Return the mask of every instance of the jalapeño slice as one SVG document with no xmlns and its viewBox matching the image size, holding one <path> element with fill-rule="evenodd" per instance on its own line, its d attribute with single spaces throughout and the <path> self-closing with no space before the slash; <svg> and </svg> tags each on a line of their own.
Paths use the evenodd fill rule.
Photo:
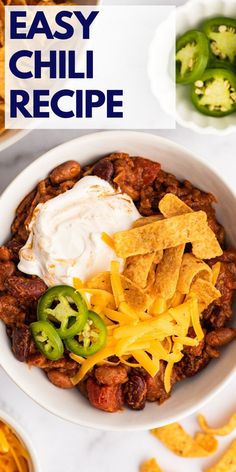
<svg viewBox="0 0 236 472">
<path fill-rule="evenodd" d="M 65 339 L 65 345 L 67 349 L 77 355 L 84 357 L 88 357 L 94 354 L 103 348 L 106 342 L 107 334 L 107 330 L 106 326 L 100 316 L 92 311 L 88 311 L 88 320 L 82 331 L 75 337 L 70 339 Z"/>
<path fill-rule="evenodd" d="M 88 315 L 88 312 L 86 304 L 79 292 L 72 287 L 65 285 L 56 286 L 47 290 L 45 294 L 41 297 L 38 304 L 37 313 L 38 320 L 48 320 L 53 323 L 60 337 L 64 339 L 71 337 L 78 333 L 82 330 L 86 323 Z"/>
<path fill-rule="evenodd" d="M 206 115 L 217 117 L 222 117 L 233 113 L 236 109 L 236 77 L 230 70 L 224 69 L 207 69 L 201 78 L 194 83 L 192 87 L 192 101 L 197 110 Z"/>
<path fill-rule="evenodd" d="M 208 63 L 209 57 L 209 44 L 205 34 L 199 31 L 195 30 L 191 30 L 184 34 L 184 35 L 177 39 L 176 46 L 176 82 L 182 84 L 188 84 L 192 83 L 196 80 L 202 75 L 206 68 Z"/>
<path fill-rule="evenodd" d="M 30 328 L 36 345 L 39 350 L 44 356 L 53 361 L 60 359 L 63 355 L 64 349 L 62 341 L 56 330 L 50 322 L 46 321 L 38 321 L 31 323 Z"/>
<path fill-rule="evenodd" d="M 204 32 L 210 41 L 210 45 L 211 55 L 215 58 L 219 60 L 223 60 L 235 65 L 236 59 L 236 19 L 220 17 L 216 17 L 205 21 L 202 26 Z"/>
</svg>

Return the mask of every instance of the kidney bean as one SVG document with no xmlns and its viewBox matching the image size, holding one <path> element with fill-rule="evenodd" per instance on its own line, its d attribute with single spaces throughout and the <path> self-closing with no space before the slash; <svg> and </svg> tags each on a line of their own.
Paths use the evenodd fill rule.
<svg viewBox="0 0 236 472">
<path fill-rule="evenodd" d="M 17 263 L 19 260 L 19 252 L 24 243 L 23 242 L 18 240 L 14 238 L 10 240 L 6 245 L 7 248 L 10 252 L 12 260 L 16 261 Z"/>
<path fill-rule="evenodd" d="M 102 159 L 98 163 L 97 162 L 93 168 L 93 175 L 95 175 L 109 182 L 111 181 L 114 173 L 114 167 L 111 161 L 107 159 Z"/>
<path fill-rule="evenodd" d="M 159 404 L 163 403 L 168 397 L 169 399 L 170 394 L 166 392 L 164 385 L 165 362 L 161 361 L 159 370 L 155 376 L 153 377 L 146 373 L 145 378 L 146 383 L 147 387 L 147 400 L 151 402 L 158 401 Z M 174 370 L 173 370 L 171 378 L 171 386 L 172 386 L 179 380 Z"/>
<path fill-rule="evenodd" d="M 71 180 L 67 180 L 63 182 L 60 185 L 59 189 L 60 193 L 59 194 L 66 192 L 66 191 L 71 189 L 75 185 L 75 181 Z"/>
<path fill-rule="evenodd" d="M 16 298 L 10 295 L 4 295 L 0 297 L 0 319 L 8 326 L 19 324 L 23 323 L 25 320 L 25 314 L 19 306 Z"/>
<path fill-rule="evenodd" d="M 66 162 L 65 162 L 56 167 L 50 174 L 50 179 L 53 185 L 57 185 L 65 181 L 66 181 L 78 178 L 80 174 L 81 170 L 81 166 L 80 165 L 77 161 L 71 160 Z"/>
<path fill-rule="evenodd" d="M 14 274 L 16 269 L 15 264 L 11 261 L 8 261 L 0 263 L 0 291 L 4 291 L 5 289 L 5 282 L 8 277 L 13 275 Z"/>
<path fill-rule="evenodd" d="M 5 246 L 1 246 L 0 249 L 0 261 L 6 262 L 11 260 L 12 258 L 12 256 L 11 252 L 9 248 Z"/>
<path fill-rule="evenodd" d="M 146 383 L 144 379 L 141 375 L 133 374 L 135 375 L 131 375 L 128 381 L 124 386 L 124 391 L 125 401 L 130 408 L 136 410 L 142 410 L 145 406 L 147 391 L 147 387 Z"/>
<path fill-rule="evenodd" d="M 94 407 L 107 412 L 115 412 L 121 409 L 123 404 L 123 396 L 122 392 L 121 385 L 99 385 L 94 379 L 90 378 L 87 381 L 87 390 L 88 398 L 90 402 Z"/>
<path fill-rule="evenodd" d="M 121 384 L 125 383 L 128 379 L 127 372 L 126 368 L 123 366 L 113 366 L 106 365 L 102 366 L 99 366 L 99 367 L 95 369 L 95 376 L 98 382 L 99 383 L 107 385 L 114 385 Z"/>
<path fill-rule="evenodd" d="M 212 359 L 216 358 L 219 358 L 220 354 L 220 352 L 215 348 L 207 344 L 206 347 L 206 352 Z"/>
<path fill-rule="evenodd" d="M 211 346 L 214 347 L 220 347 L 229 343 L 235 339 L 236 339 L 236 329 L 232 328 L 226 328 L 228 327 L 224 328 L 219 328 L 213 331 L 209 332 L 206 336 L 206 343 Z"/>
<path fill-rule="evenodd" d="M 9 293 L 19 299 L 27 301 L 32 300 L 36 300 L 40 298 L 47 289 L 46 284 L 39 278 L 26 278 L 22 276 L 12 276 L 8 277 L 5 283 L 5 286 Z"/>
<path fill-rule="evenodd" d="M 71 380 L 71 377 L 69 373 L 63 372 L 57 369 L 52 369 L 47 372 L 48 379 L 50 380 L 51 384 L 52 383 L 56 386 L 63 389 L 70 389 L 74 388 L 74 386 Z"/>
<path fill-rule="evenodd" d="M 15 356 L 19 361 L 24 362 L 26 361 L 28 356 L 30 347 L 31 335 L 30 331 L 27 325 L 22 325 L 20 326 L 14 326 L 12 332 L 12 349 Z"/>
</svg>

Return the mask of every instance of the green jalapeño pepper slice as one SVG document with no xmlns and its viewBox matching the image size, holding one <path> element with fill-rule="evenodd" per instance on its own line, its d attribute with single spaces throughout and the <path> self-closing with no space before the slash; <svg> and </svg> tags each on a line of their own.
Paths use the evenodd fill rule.
<svg viewBox="0 0 236 472">
<path fill-rule="evenodd" d="M 44 321 L 38 321 L 31 323 L 30 328 L 36 345 L 39 350 L 44 356 L 53 361 L 60 359 L 63 355 L 64 349 L 62 341 L 56 330 L 50 322 Z"/>
<path fill-rule="evenodd" d="M 94 311 L 89 311 L 88 316 L 88 320 L 82 331 L 74 338 L 65 340 L 65 345 L 68 350 L 80 356 L 85 357 L 91 356 L 103 348 L 106 342 L 107 334 L 107 330 L 106 326 L 100 316 L 98 316 Z"/>
<path fill-rule="evenodd" d="M 208 63 L 209 57 L 209 44 L 205 34 L 196 30 L 191 30 L 184 34 L 184 35 L 177 39 L 176 46 L 176 82 L 182 84 L 188 84 L 192 83 L 196 80 L 202 75 L 206 68 Z"/>
<path fill-rule="evenodd" d="M 229 62 L 223 60 L 219 60 L 213 57 L 211 57 L 209 61 L 208 66 L 210 68 L 225 69 L 229 70 L 234 73 L 236 74 L 236 70 L 233 65 Z"/>
<path fill-rule="evenodd" d="M 206 115 L 217 117 L 227 116 L 236 110 L 236 76 L 230 71 L 226 69 L 207 69 L 201 78 L 194 83 L 192 87 L 192 101 L 197 110 Z"/>
<path fill-rule="evenodd" d="M 224 60 L 230 62 L 228 63 L 234 64 L 236 59 L 236 19 L 220 17 L 216 17 L 205 21 L 202 26 L 203 30 L 208 38 L 210 42 L 210 47 L 212 55 L 216 58 L 220 60 Z"/>
<path fill-rule="evenodd" d="M 88 315 L 88 310 L 85 302 L 79 292 L 72 287 L 64 285 L 56 286 L 47 290 L 45 294 L 39 300 L 37 311 L 38 320 L 50 320 L 55 326 L 60 337 L 64 339 L 72 337 L 83 329 L 86 323 Z"/>
</svg>

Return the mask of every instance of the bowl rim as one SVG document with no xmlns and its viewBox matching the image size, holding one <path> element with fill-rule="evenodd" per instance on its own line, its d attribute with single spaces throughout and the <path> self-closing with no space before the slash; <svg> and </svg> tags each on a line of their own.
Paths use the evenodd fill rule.
<svg viewBox="0 0 236 472">
<path fill-rule="evenodd" d="M 17 175 L 15 179 L 10 183 L 2 194 L 0 198 L 6 197 L 9 192 L 21 181 L 25 173 L 33 170 L 35 163 L 39 163 L 47 159 L 49 160 L 51 154 L 58 150 L 63 151 L 68 144 L 77 144 L 77 148 L 80 143 L 86 144 L 95 140 L 104 141 L 107 137 L 116 138 L 116 142 L 121 142 L 125 137 L 130 138 L 134 141 L 141 138 L 148 139 L 150 143 L 155 145 L 159 144 L 179 151 L 185 153 L 185 159 L 199 162 L 209 169 L 212 174 L 221 181 L 230 193 L 233 198 L 236 199 L 236 189 L 232 188 L 228 182 L 220 174 L 211 163 L 200 157 L 184 146 L 179 144 L 172 140 L 150 133 L 139 131 L 124 131 L 114 130 L 112 131 L 101 131 L 77 137 L 51 149 L 39 157 Z M 134 426 L 109 425 L 109 427 L 96 420 L 92 422 L 88 421 L 68 418 L 56 405 L 53 409 L 49 408 L 45 403 L 40 401 L 37 397 L 30 392 L 30 387 L 22 386 L 20 382 L 15 380 L 13 375 L 7 371 L 7 367 L 1 359 L 0 364 L 4 370 L 17 386 L 40 406 L 55 416 L 67 421 L 85 427 L 105 431 L 144 431 L 156 427 L 156 420 L 146 422 L 145 425 L 141 424 L 137 424 Z M 181 412 L 173 415 L 172 422 L 181 420 L 194 413 L 204 406 L 226 387 L 234 377 L 236 373 L 236 364 L 235 367 L 220 381 L 218 385 L 201 400 L 198 401 L 193 405 Z M 165 420 L 159 422 L 159 427 L 166 424 Z"/>
<path fill-rule="evenodd" d="M 175 118 L 177 123 L 186 128 L 201 134 L 207 135 L 208 134 L 218 135 L 225 136 L 233 133 L 236 129 L 236 124 L 232 124 L 228 125 L 224 128 L 217 128 L 211 125 L 205 125 L 201 126 L 197 124 L 194 120 L 190 120 L 184 119 L 178 111 L 176 106 L 175 114 Z M 186 12 L 190 11 L 191 7 L 200 3 L 202 3 L 202 0 L 188 0 L 182 5 L 177 6 L 176 11 L 176 22 L 178 21 L 178 17 Z M 220 0 L 226 4 L 233 4 L 232 0 Z M 176 84 L 176 87 L 182 87 L 182 85 Z M 176 94 L 176 104 L 178 99 Z M 214 0 L 211 0 L 212 5 L 214 2 Z M 190 29 L 194 29 L 193 25 Z M 215 16 L 213 14 L 208 16 Z"/>
<path fill-rule="evenodd" d="M 32 472 L 42 472 L 39 461 L 38 456 L 30 438 L 23 428 L 23 426 L 4 410 L 1 407 L 0 412 L 0 420 L 8 425 L 23 443 L 28 451 L 31 459 L 33 470 L 32 468 Z"/>
</svg>

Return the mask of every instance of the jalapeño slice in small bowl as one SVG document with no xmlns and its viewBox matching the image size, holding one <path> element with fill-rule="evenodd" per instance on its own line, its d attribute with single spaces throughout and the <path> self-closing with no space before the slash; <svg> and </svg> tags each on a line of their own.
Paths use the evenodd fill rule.
<svg viewBox="0 0 236 472">
<path fill-rule="evenodd" d="M 191 30 L 186 33 L 182 36 L 177 39 L 176 46 L 176 82 L 180 84 L 188 84 L 192 83 L 196 80 L 202 75 L 206 68 L 208 63 L 209 57 L 209 44 L 205 34 L 196 30 Z"/>
<path fill-rule="evenodd" d="M 191 92 L 192 101 L 197 110 L 203 114 L 215 117 L 222 117 L 230 114 L 236 111 L 236 76 L 230 70 L 224 69 L 207 69 L 201 78 L 194 83 L 192 87 L 192 94 Z"/>
<path fill-rule="evenodd" d="M 105 345 L 107 337 L 107 329 L 105 324 L 99 315 L 92 311 L 88 311 L 88 319 L 86 324 L 83 329 L 76 337 L 69 339 L 65 339 L 65 345 L 68 350 L 79 356 L 84 357 L 88 357 L 94 354 L 103 348 Z"/>
<path fill-rule="evenodd" d="M 214 57 L 211 56 L 209 60 L 208 67 L 209 68 L 225 69 L 229 70 L 234 73 L 236 74 L 236 67 L 235 67 L 228 61 L 216 59 L 215 55 Z"/>
<path fill-rule="evenodd" d="M 217 18 L 212 18 L 205 21 L 202 26 L 203 30 L 210 42 L 210 47 L 211 53 L 214 57 L 218 59 L 227 61 L 232 64 L 235 64 L 236 60 L 236 19 L 220 17 L 215 17 Z"/>
<path fill-rule="evenodd" d="M 79 292 L 72 287 L 65 285 L 61 285 L 48 289 L 46 292 L 40 299 L 38 304 L 37 313 L 38 320 L 48 320 L 53 323 L 60 337 L 63 339 L 69 338 L 80 332 L 86 324 L 88 315 L 88 310 L 85 302 Z"/>
<path fill-rule="evenodd" d="M 63 355 L 64 349 L 62 341 L 59 335 L 54 327 L 50 322 L 46 321 L 38 321 L 31 323 L 30 328 L 36 345 L 39 350 L 44 356 L 53 361 L 60 359 Z"/>
</svg>

